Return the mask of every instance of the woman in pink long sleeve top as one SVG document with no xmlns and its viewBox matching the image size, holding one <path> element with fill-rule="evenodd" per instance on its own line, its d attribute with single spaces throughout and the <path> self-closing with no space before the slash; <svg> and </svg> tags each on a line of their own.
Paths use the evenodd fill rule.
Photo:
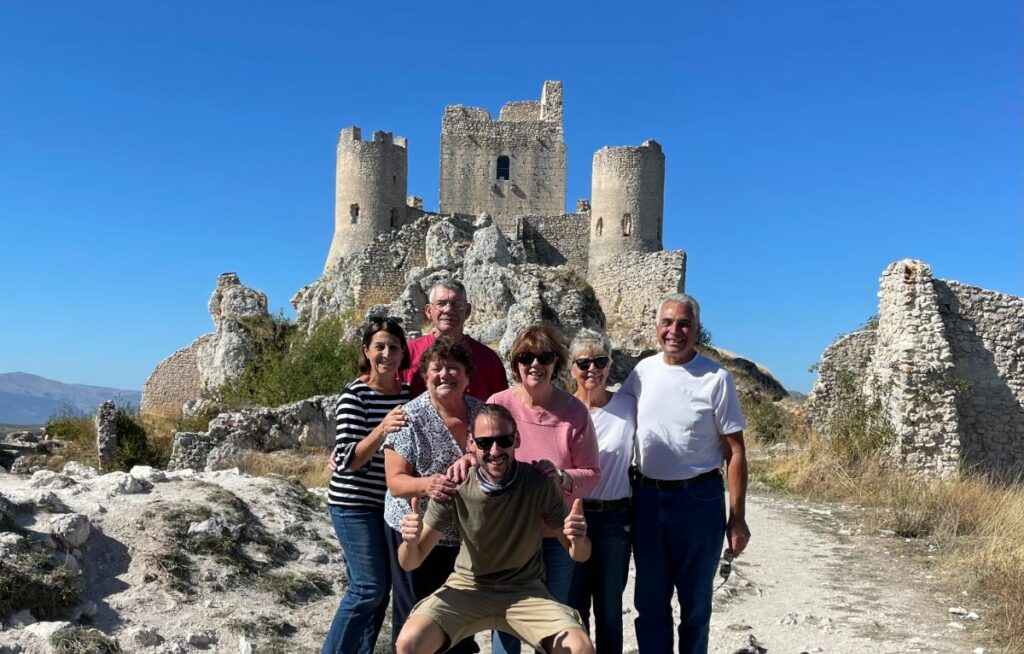
<svg viewBox="0 0 1024 654">
<path fill-rule="evenodd" d="M 553 328 L 543 323 L 525 328 L 517 337 L 510 352 L 513 377 L 519 384 L 491 396 L 487 402 L 501 405 L 508 409 L 516 421 L 521 443 L 516 452 L 517 460 L 533 465 L 550 476 L 561 486 L 567 506 L 597 486 L 600 474 L 597 437 L 587 408 L 576 398 L 554 385 L 553 381 L 568 364 L 568 354 L 561 335 Z M 547 588 L 558 602 L 568 603 L 574 563 L 553 534 L 545 527 L 542 552 L 545 566 Z M 492 651 L 513 654 L 519 652 L 518 641 L 500 633 Z"/>
</svg>

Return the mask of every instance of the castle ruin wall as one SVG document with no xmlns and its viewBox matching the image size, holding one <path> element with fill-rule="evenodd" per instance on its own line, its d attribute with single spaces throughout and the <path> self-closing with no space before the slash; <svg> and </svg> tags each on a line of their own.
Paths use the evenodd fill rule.
<svg viewBox="0 0 1024 654">
<path fill-rule="evenodd" d="M 589 214 L 572 213 L 553 216 L 541 216 L 533 215 L 523 216 L 519 222 L 516 238 L 523 243 L 528 262 L 549 266 L 566 265 L 586 277 L 589 254 Z"/>
<path fill-rule="evenodd" d="M 649 253 L 631 253 L 618 255 L 610 260 L 603 266 L 589 269 L 587 276 L 606 318 L 608 332 L 613 338 L 613 344 L 615 348 L 633 355 L 658 348 L 652 327 L 656 321 L 658 303 L 663 296 L 672 293 L 683 292 L 685 288 L 686 252 L 680 250 Z"/>
<path fill-rule="evenodd" d="M 180 417 L 183 403 L 201 397 L 204 390 L 198 363 L 198 352 L 209 341 L 214 338 L 214 333 L 202 335 L 190 345 L 175 352 L 159 363 L 147 379 L 143 387 L 139 411 L 149 414 L 172 418 Z"/>
<path fill-rule="evenodd" d="M 867 373 L 877 344 L 877 330 L 863 330 L 844 335 L 833 343 L 824 351 L 818 370 L 818 376 L 809 395 L 811 414 L 815 423 L 824 424 L 830 419 L 841 396 L 847 394 L 863 394 L 866 390 Z"/>
<path fill-rule="evenodd" d="M 567 157 L 562 124 L 562 88 L 560 82 L 546 82 L 538 113 L 531 103 L 507 103 L 498 120 L 492 120 L 487 110 L 460 106 L 447 107 L 443 116 L 440 155 L 439 213 L 476 215 L 485 211 L 505 233 L 516 233 L 517 216 L 529 214 L 558 215 L 565 211 Z M 507 171 L 499 171 L 499 157 L 507 160 Z"/>
<path fill-rule="evenodd" d="M 991 471 L 1004 478 L 1017 478 L 1024 470 L 1024 340 L 1024 299 L 952 281 L 935 280 L 934 284 L 947 340 L 951 348 L 960 430 L 962 469 Z"/>
</svg>

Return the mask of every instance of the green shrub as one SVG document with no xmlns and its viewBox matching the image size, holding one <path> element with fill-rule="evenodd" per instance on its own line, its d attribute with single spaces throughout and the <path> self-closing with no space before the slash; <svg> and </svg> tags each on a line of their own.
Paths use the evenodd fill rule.
<svg viewBox="0 0 1024 654">
<path fill-rule="evenodd" d="M 347 322 L 341 318 L 333 318 L 320 321 L 309 333 L 299 331 L 279 317 L 271 319 L 274 326 L 264 329 L 265 339 L 261 341 L 256 355 L 243 374 L 212 392 L 213 398 L 234 409 L 250 406 L 277 406 L 319 395 L 337 393 L 358 374 L 358 344 L 346 340 Z"/>
<path fill-rule="evenodd" d="M 71 405 L 66 405 L 64 408 L 50 416 L 47 421 L 45 427 L 47 434 L 75 445 L 83 447 L 95 447 L 96 432 L 93 418 L 82 413 Z"/>
<path fill-rule="evenodd" d="M 131 404 L 120 404 L 116 406 L 115 421 L 115 427 L 118 435 L 117 448 L 115 455 L 115 465 L 117 469 L 128 471 L 135 465 L 146 465 L 163 468 L 166 464 L 166 460 L 151 446 L 145 429 L 142 425 L 137 411 Z"/>
<path fill-rule="evenodd" d="M 894 444 L 895 433 L 890 424 L 879 399 L 866 397 L 858 384 L 856 376 L 844 370 L 837 378 L 836 388 L 830 412 L 825 418 L 821 431 L 838 462 L 847 467 L 853 467 L 866 462 L 876 460 L 886 449 Z"/>
</svg>

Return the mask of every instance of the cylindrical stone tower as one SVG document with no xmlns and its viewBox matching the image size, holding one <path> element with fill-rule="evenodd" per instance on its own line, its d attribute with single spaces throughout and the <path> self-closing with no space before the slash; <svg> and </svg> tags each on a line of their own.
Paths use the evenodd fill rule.
<svg viewBox="0 0 1024 654">
<path fill-rule="evenodd" d="M 662 250 L 662 229 L 663 221 L 665 157 L 657 141 L 647 140 L 640 146 L 606 147 L 596 152 L 593 159 L 588 270 L 594 271 L 619 254 L 634 252 L 656 252 Z"/>
<path fill-rule="evenodd" d="M 360 127 L 349 127 L 340 131 L 337 147 L 335 230 L 324 270 L 331 268 L 340 257 L 363 250 L 377 234 L 384 233 L 401 226 L 406 218 L 407 165 L 407 138 L 394 136 L 389 132 L 374 132 L 372 141 L 362 141 Z"/>
</svg>

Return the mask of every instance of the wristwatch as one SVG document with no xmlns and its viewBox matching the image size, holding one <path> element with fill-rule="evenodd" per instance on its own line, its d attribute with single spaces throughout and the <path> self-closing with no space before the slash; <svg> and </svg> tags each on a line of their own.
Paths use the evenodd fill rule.
<svg viewBox="0 0 1024 654">
<path fill-rule="evenodd" d="M 559 469 L 558 472 L 560 483 L 561 488 L 566 489 L 571 488 L 572 481 L 570 476 L 563 470 Z"/>
</svg>

